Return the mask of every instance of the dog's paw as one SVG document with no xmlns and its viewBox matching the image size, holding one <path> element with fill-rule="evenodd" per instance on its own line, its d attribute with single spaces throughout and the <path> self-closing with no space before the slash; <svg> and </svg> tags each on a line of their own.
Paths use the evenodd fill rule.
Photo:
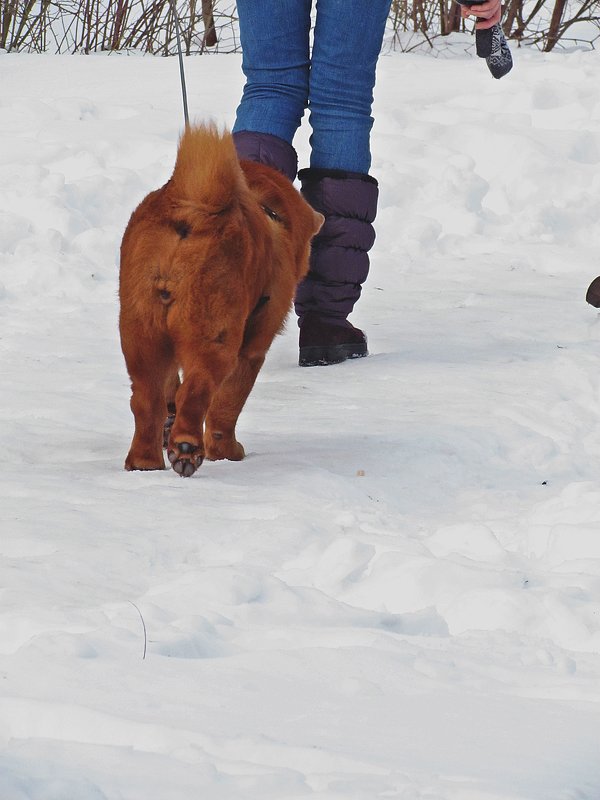
<svg viewBox="0 0 600 800">
<path fill-rule="evenodd" d="M 238 461 L 242 460 L 245 456 L 245 451 L 243 446 L 234 438 L 227 438 L 217 431 L 213 433 L 206 433 L 204 441 L 205 445 L 206 459 L 213 461 L 227 459 L 227 460 Z"/>
<path fill-rule="evenodd" d="M 130 471 L 134 471 L 138 470 L 142 471 L 161 470 L 165 469 L 164 461 L 162 458 L 162 453 L 160 459 L 154 459 L 146 457 L 137 457 L 130 452 L 127 457 L 124 466 L 125 470 Z"/>
<path fill-rule="evenodd" d="M 190 477 L 202 463 L 204 455 L 200 446 L 192 444 L 189 442 L 173 442 L 168 446 L 167 455 L 169 460 L 174 470 L 182 477 Z"/>
</svg>

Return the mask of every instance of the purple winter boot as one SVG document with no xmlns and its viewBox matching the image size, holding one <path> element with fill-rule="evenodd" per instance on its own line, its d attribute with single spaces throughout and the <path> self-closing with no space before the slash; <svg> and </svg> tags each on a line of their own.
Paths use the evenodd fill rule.
<svg viewBox="0 0 600 800">
<path fill-rule="evenodd" d="M 295 149 L 286 141 L 274 135 L 250 131 L 240 131 L 233 134 L 233 138 L 239 159 L 244 159 L 261 163 L 274 168 L 286 175 L 290 181 L 294 181 L 297 171 L 297 155 Z"/>
<path fill-rule="evenodd" d="M 306 169 L 299 172 L 304 197 L 314 208 L 325 216 L 325 222 L 321 230 L 313 240 L 309 273 L 297 290 L 295 306 L 300 328 L 300 350 L 299 365 L 304 366 L 325 365 L 368 355 L 366 335 L 346 321 L 359 297 L 369 269 L 368 252 L 376 239 L 373 224 L 376 215 L 378 195 L 378 184 L 374 178 L 365 174 L 335 170 Z"/>
</svg>

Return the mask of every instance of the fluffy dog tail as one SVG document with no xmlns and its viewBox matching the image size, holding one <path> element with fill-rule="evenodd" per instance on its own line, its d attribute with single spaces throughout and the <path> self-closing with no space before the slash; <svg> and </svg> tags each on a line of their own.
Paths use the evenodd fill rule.
<svg viewBox="0 0 600 800">
<path fill-rule="evenodd" d="M 218 213 L 228 208 L 240 194 L 248 190 L 238 159 L 232 136 L 229 132 L 219 133 L 215 124 L 194 126 L 186 129 L 180 139 L 176 162 L 171 181 L 171 187 L 180 204 L 190 206 L 205 213 Z"/>
</svg>

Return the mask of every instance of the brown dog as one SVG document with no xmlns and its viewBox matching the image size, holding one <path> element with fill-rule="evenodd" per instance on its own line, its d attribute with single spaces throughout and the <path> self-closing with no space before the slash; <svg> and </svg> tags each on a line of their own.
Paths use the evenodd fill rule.
<svg viewBox="0 0 600 800">
<path fill-rule="evenodd" d="M 166 413 L 170 411 L 172 424 L 168 433 L 167 456 L 176 472 L 188 478 L 205 458 L 241 460 L 245 451 L 235 436 L 235 425 L 275 335 L 281 330 L 297 284 L 307 271 L 310 241 L 323 222 L 283 175 L 264 165 L 238 160 L 231 135 L 220 135 L 213 126 L 188 129 L 181 138 L 173 176 L 164 187 L 148 195 L 133 213 L 122 241 L 120 275 L 120 329 L 122 349 L 132 384 L 131 406 L 135 419 L 135 433 L 124 467 L 129 470 L 164 469 L 163 432 Z"/>
</svg>

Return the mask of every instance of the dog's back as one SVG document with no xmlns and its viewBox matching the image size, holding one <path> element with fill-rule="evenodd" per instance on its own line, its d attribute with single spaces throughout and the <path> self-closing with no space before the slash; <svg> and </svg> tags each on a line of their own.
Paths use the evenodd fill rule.
<svg viewBox="0 0 600 800">
<path fill-rule="evenodd" d="M 166 185 L 147 196 L 133 214 L 124 236 L 121 253 L 121 316 L 126 321 L 130 315 L 139 323 L 140 318 L 151 320 L 153 325 L 163 328 L 174 314 L 164 314 L 165 308 L 184 310 L 191 301 L 196 305 L 196 322 L 207 293 L 220 294 L 218 285 L 200 288 L 200 284 L 212 283 L 211 277 L 223 260 L 219 251 L 227 251 L 232 240 L 240 235 L 245 207 L 250 206 L 250 195 L 230 136 L 220 136 L 214 128 L 187 129 L 181 139 L 173 175 Z"/>
<path fill-rule="evenodd" d="M 192 473 L 206 451 L 213 458 L 240 458 L 244 453 L 234 436 L 235 422 L 272 340 L 286 318 L 297 282 L 307 270 L 310 239 L 318 229 L 321 221 L 284 176 L 262 165 L 239 161 L 230 134 L 219 134 L 213 126 L 187 130 L 181 138 L 174 173 L 166 185 L 149 195 L 134 212 L 125 233 L 121 250 L 120 297 L 121 303 L 120 326 L 122 346 L 132 383 L 132 407 L 136 420 L 136 433 L 126 464 L 129 469 L 162 468 L 158 429 L 168 404 L 176 403 L 177 411 L 168 455 L 179 474 Z M 182 368 L 186 379 L 178 389 L 177 371 Z M 210 406 L 205 429 L 203 449 L 202 425 Z M 183 451 L 194 447 L 194 459 Z"/>
</svg>

